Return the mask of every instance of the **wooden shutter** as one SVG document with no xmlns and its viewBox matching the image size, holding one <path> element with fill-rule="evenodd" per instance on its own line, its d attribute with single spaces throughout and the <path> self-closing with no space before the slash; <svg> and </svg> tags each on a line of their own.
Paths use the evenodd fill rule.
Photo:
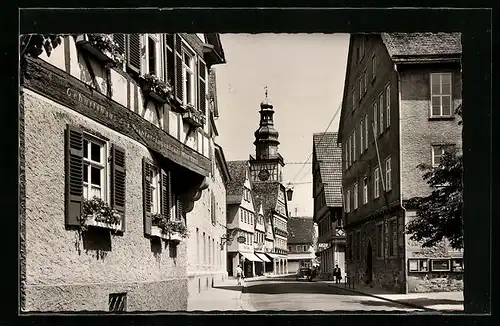
<svg viewBox="0 0 500 326">
<path fill-rule="evenodd" d="M 183 220 L 183 209 L 181 200 L 178 195 L 177 198 L 177 213 L 176 220 L 181 221 Z"/>
<path fill-rule="evenodd" d="M 206 66 L 204 62 L 200 60 L 198 60 L 198 80 L 199 78 L 198 87 L 198 108 L 204 115 L 206 111 Z"/>
<path fill-rule="evenodd" d="M 166 48 L 165 47 L 166 59 L 166 63 L 165 65 L 166 71 L 165 75 L 168 83 L 173 87 L 175 87 L 176 82 L 175 71 L 175 64 L 174 41 L 174 34 L 165 34 Z"/>
<path fill-rule="evenodd" d="M 174 41 L 175 50 L 174 48 L 175 54 L 175 99 L 181 103 L 183 102 L 183 87 L 182 64 L 182 42 L 181 38 L 179 34 L 175 34 L 175 43 Z"/>
<path fill-rule="evenodd" d="M 112 153 L 111 160 L 112 158 L 111 169 L 111 203 L 112 207 L 118 211 L 122 216 L 122 226 L 121 231 L 125 232 L 125 204 L 126 182 L 125 150 L 117 145 L 112 145 Z"/>
<path fill-rule="evenodd" d="M 151 228 L 152 224 L 151 217 L 151 198 L 152 194 L 151 189 L 151 172 L 150 165 L 149 161 L 145 158 L 143 158 L 143 197 L 144 205 L 143 203 L 144 211 L 144 232 L 147 236 L 151 234 Z"/>
<path fill-rule="evenodd" d="M 113 34 L 113 41 L 117 43 L 118 45 L 118 52 L 123 55 L 125 54 L 125 44 L 126 46 L 125 39 L 125 34 Z"/>
<path fill-rule="evenodd" d="M 79 220 L 83 210 L 83 133 L 82 129 L 68 124 L 66 132 L 65 152 L 66 166 L 65 164 L 66 194 L 65 203 L 66 201 L 65 224 L 68 226 L 80 226 L 80 221 Z"/>
<path fill-rule="evenodd" d="M 141 66 L 141 49 L 140 34 L 129 34 L 128 37 L 127 66 L 128 68 L 135 72 L 139 74 Z"/>
<path fill-rule="evenodd" d="M 160 181 L 161 185 L 161 212 L 164 216 L 168 216 L 169 219 L 170 217 L 170 173 L 162 169 L 161 172 L 161 177 Z"/>
</svg>

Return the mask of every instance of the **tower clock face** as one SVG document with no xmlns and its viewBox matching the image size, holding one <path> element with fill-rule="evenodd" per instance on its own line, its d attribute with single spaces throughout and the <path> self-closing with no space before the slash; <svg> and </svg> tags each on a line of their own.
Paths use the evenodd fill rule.
<svg viewBox="0 0 500 326">
<path fill-rule="evenodd" d="M 261 181 L 265 181 L 269 179 L 270 174 L 268 170 L 267 169 L 264 169 L 260 170 L 260 172 L 258 176 Z"/>
</svg>

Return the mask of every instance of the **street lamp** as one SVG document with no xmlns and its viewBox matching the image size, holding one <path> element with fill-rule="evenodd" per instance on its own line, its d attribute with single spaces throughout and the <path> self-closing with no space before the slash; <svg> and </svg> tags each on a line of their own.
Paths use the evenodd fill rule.
<svg viewBox="0 0 500 326">
<path fill-rule="evenodd" d="M 288 183 L 287 187 L 288 189 L 286 191 L 288 201 L 291 201 L 293 197 L 293 187 L 291 183 Z"/>
</svg>

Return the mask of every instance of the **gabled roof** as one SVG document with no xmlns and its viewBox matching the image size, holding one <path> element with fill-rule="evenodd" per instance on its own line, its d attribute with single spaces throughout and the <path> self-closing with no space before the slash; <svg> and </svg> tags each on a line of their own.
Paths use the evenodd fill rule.
<svg viewBox="0 0 500 326">
<path fill-rule="evenodd" d="M 278 193 L 280 190 L 280 182 L 258 182 L 252 184 L 252 189 L 254 201 L 256 206 L 258 207 L 262 204 L 264 216 L 266 217 L 269 216 L 270 212 L 276 208 L 277 199 L 278 197 Z"/>
<path fill-rule="evenodd" d="M 290 217 L 287 224 L 288 234 L 288 245 L 308 243 L 311 244 L 313 243 L 314 234 L 314 230 L 313 221 L 312 217 Z"/>
<path fill-rule="evenodd" d="M 325 133 L 317 133 L 313 134 L 313 153 L 314 151 L 316 161 L 319 165 L 321 180 L 324 186 L 325 200 L 327 207 L 342 207 L 342 196 L 341 192 L 342 186 L 342 154 L 341 145 L 337 143 L 338 132 L 327 132 Z"/>
<path fill-rule="evenodd" d="M 229 169 L 229 173 L 231 176 L 231 180 L 228 184 L 226 192 L 227 200 L 227 204 L 240 204 L 242 199 L 244 185 L 249 167 L 248 161 L 244 160 L 238 161 L 228 161 L 227 164 Z"/>
<path fill-rule="evenodd" d="M 424 56 L 437 56 L 460 55 L 462 52 L 461 37 L 461 33 L 433 33 L 428 32 L 424 33 L 381 33 L 382 40 L 390 56 L 393 60 L 397 60 L 398 58 L 407 56 L 411 57 Z"/>
<path fill-rule="evenodd" d="M 216 163 L 222 171 L 223 179 L 226 184 L 231 181 L 231 177 L 229 169 L 229 167 L 226 160 L 225 161 L 225 156 L 223 150 L 221 146 L 215 143 L 214 142 Z"/>
</svg>

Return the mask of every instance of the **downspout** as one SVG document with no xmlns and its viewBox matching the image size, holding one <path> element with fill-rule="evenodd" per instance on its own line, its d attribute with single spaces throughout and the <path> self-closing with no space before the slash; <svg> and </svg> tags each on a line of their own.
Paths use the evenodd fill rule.
<svg viewBox="0 0 500 326">
<path fill-rule="evenodd" d="M 399 132 L 398 136 L 399 152 L 399 174 L 398 178 L 399 182 L 399 201 L 401 209 L 403 212 L 403 255 L 402 267 L 404 279 L 402 280 L 404 285 L 402 289 L 404 294 L 408 293 L 408 281 L 407 259 L 407 250 L 406 217 L 406 210 L 403 204 L 402 199 L 402 142 L 401 109 L 401 78 L 400 74 L 398 70 L 397 64 L 394 64 L 394 71 L 396 72 L 397 84 L 397 90 L 398 98 L 397 102 L 398 108 L 398 124 Z"/>
</svg>

